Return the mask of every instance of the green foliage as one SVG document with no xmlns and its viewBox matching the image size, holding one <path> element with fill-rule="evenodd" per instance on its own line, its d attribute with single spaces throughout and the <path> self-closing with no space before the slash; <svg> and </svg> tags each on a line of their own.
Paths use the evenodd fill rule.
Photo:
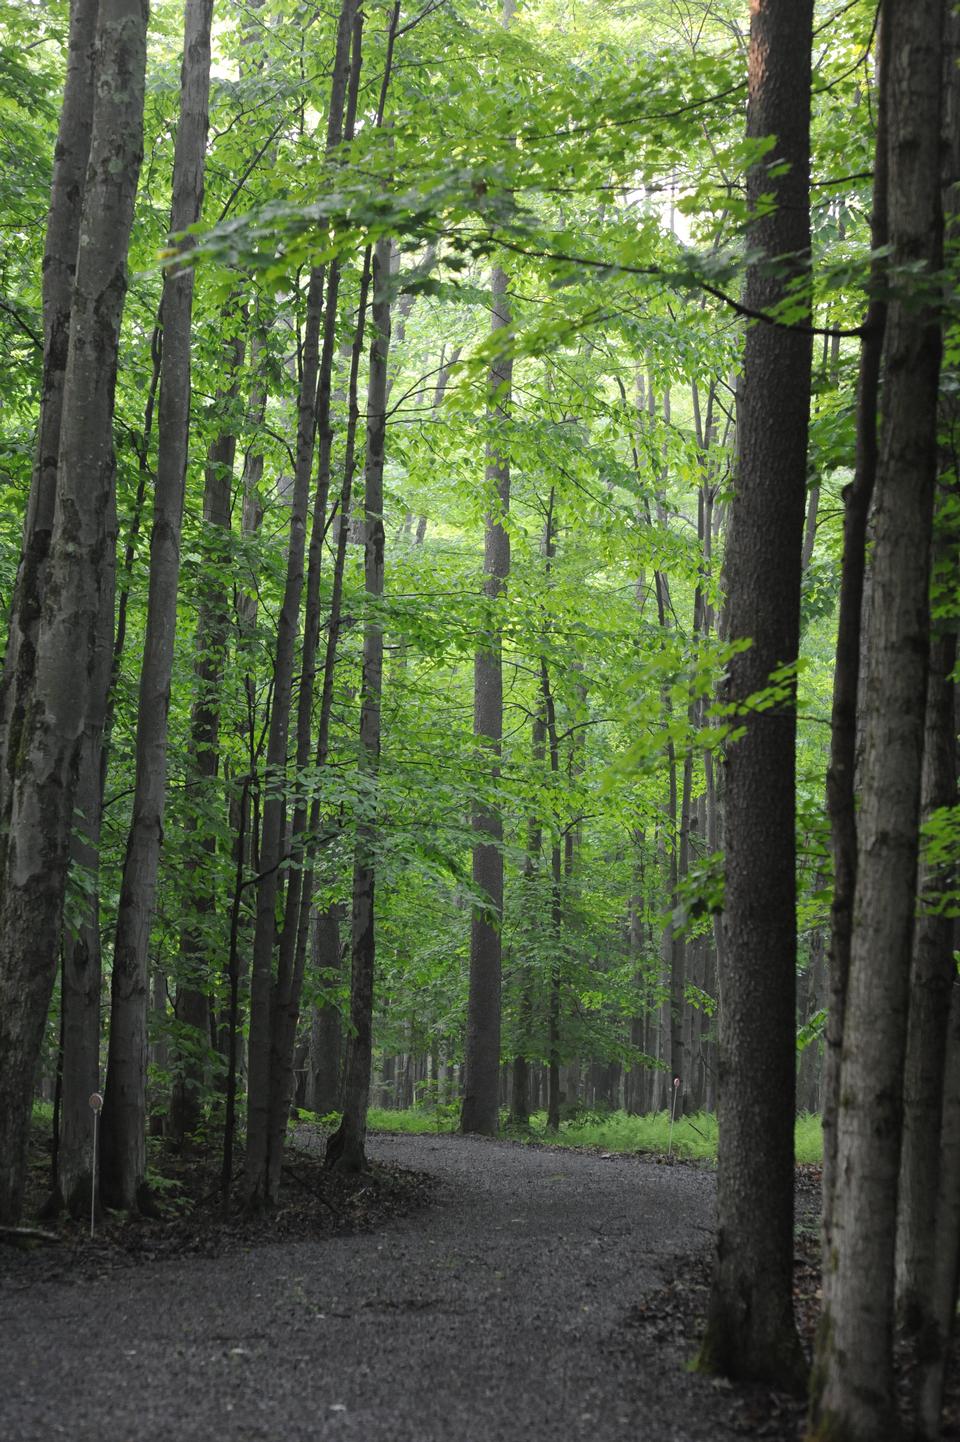
<svg viewBox="0 0 960 1442">
<path fill-rule="evenodd" d="M 551 1146 L 599 1149 L 606 1152 L 666 1155 L 670 1149 L 678 1158 L 716 1161 L 717 1123 L 714 1114 L 704 1112 L 677 1118 L 672 1133 L 669 1112 L 638 1116 L 619 1111 L 603 1116 L 589 1113 L 561 1123 L 559 1132 L 547 1130 L 545 1113 L 535 1113 L 523 1139 Z M 371 1108 L 368 1113 L 368 1125 L 372 1130 L 404 1134 L 424 1134 L 436 1131 L 456 1131 L 456 1118 L 444 1118 L 440 1124 L 430 1110 L 394 1110 Z M 822 1133 L 819 1116 L 804 1114 L 797 1119 L 795 1130 L 795 1149 L 797 1163 L 816 1164 L 822 1160 Z"/>
<path fill-rule="evenodd" d="M 172 1019 L 179 987 L 203 989 L 223 1033 L 241 794 L 259 821 L 267 794 L 300 792 L 319 817 L 306 839 L 318 907 L 349 907 L 356 829 L 376 822 L 377 1052 L 462 1060 L 471 912 L 490 906 L 472 879 L 473 818 L 493 807 L 504 817 L 504 1057 L 548 1058 L 550 996 L 560 994 L 558 1061 L 639 1062 L 638 1024 L 663 1013 L 672 947 L 706 950 L 723 900 L 723 859 L 712 816 L 721 749 L 753 713 L 797 705 L 801 932 L 806 940 L 825 923 L 831 884 L 823 805 L 844 486 L 853 461 L 854 336 L 818 344 L 809 480 L 819 499 L 816 546 L 804 580 L 802 665 L 778 673 L 733 716 L 713 704 L 728 661 L 750 639 L 718 639 L 724 528 L 734 476 L 735 387 L 744 327 L 736 309 L 745 262 L 743 174 L 773 143 L 744 140 L 743 4 L 720 0 L 695 19 L 687 7 L 528 0 L 505 32 L 494 6 L 472 0 L 405 13 L 382 129 L 372 123 L 386 50 L 386 0 L 366 4 L 360 115 L 353 142 L 328 155 L 325 141 L 336 8 L 273 0 L 256 9 L 227 0 L 217 8 L 205 202 L 196 251 L 191 429 L 171 705 L 164 847 L 149 952 L 168 992 L 151 1034 L 171 1059 L 154 1073 L 158 1092 L 184 1075 L 213 1107 L 224 1066 L 218 1048 Z M 342 485 L 350 362 L 364 246 L 385 232 L 397 242 L 384 507 L 386 594 L 374 603 L 362 578 L 365 347 L 358 373 L 358 452 L 327 760 L 277 775 L 262 769 L 290 529 L 289 493 L 309 265 L 338 257 L 342 267 L 333 374 L 331 504 Z M 99 874 L 71 865 L 65 923 L 75 933 L 97 899 L 108 972 L 135 776 L 135 720 L 145 632 L 157 421 L 150 408 L 177 116 L 181 1 L 156 0 L 151 20 L 145 148 L 131 252 L 116 401 L 118 581 L 127 627 L 115 678 Z M 10 598 L 30 480 L 39 389 L 43 225 L 65 61 L 66 0 L 28 0 L 32 46 L 22 49 L 23 5 L 0 0 L 0 220 L 5 230 L 0 275 L 0 594 Z M 861 0 L 831 16 L 814 99 L 814 281 L 818 327 L 857 327 L 870 259 L 866 216 L 873 121 L 862 80 L 875 8 Z M 382 755 L 377 785 L 357 767 L 363 624 L 374 620 L 386 635 Z M 493 632 L 503 638 L 504 736 L 497 775 L 473 735 L 473 657 Z M 498 505 L 484 471 L 490 448 L 511 460 L 510 583 L 495 600 L 483 592 L 483 526 Z M 308 955 L 303 1030 L 314 1003 L 348 1012 L 348 966 Z M 204 508 L 210 446 L 233 437 L 229 529 L 213 526 Z M 258 871 L 247 837 L 236 900 L 241 974 L 248 976 Z M 947 814 L 929 822 L 929 856 L 951 888 L 957 829 Z M 488 370 L 506 345 L 515 365 L 509 415 L 491 418 Z M 491 265 L 508 270 L 512 322 L 507 335 L 490 336 Z M 702 963 L 682 992 L 698 1023 L 716 1007 L 716 981 Z M 320 585 L 321 651 L 332 600 L 333 525 L 328 508 Z M 200 703 L 216 710 L 215 767 L 202 771 L 195 733 Z M 546 678 L 556 712 L 556 757 L 532 742 Z M 425 1114 L 427 1130 L 453 1120 L 442 1102 Z M 946 607 L 950 566 L 938 570 L 937 593 Z M 278 917 L 286 881 L 303 859 L 282 864 Z"/>
</svg>

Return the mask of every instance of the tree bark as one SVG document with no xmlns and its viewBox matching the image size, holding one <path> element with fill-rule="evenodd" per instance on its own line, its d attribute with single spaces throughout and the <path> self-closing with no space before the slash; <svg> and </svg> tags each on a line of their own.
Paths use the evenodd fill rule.
<svg viewBox="0 0 960 1442">
<path fill-rule="evenodd" d="M 897 1274 L 897 1307 L 902 1326 L 917 1337 L 921 1355 L 938 1352 L 943 1342 L 933 1305 L 939 1239 L 936 1228 L 947 1039 L 951 992 L 955 978 L 953 918 L 942 913 L 948 879 L 925 863 L 920 869 L 910 991 L 910 1005 L 904 1079 L 903 1148 L 898 1199 Z M 927 821 L 937 809 L 957 804 L 957 750 L 954 672 L 957 660 L 957 616 L 952 614 L 933 620 L 930 646 L 921 792 L 922 818 Z M 955 368 L 949 385 L 941 386 L 938 466 L 941 490 L 934 525 L 932 599 L 953 612 L 952 589 L 960 527 L 953 518 L 960 491 L 954 468 L 960 416 L 955 394 Z M 944 16 L 941 191 L 946 235 L 956 222 L 960 203 L 956 188 L 960 177 L 960 16 L 948 5 Z"/>
<path fill-rule="evenodd" d="M 936 1252 L 938 1264 L 933 1275 L 933 1292 L 928 1305 L 932 1327 L 928 1330 L 918 1367 L 918 1418 L 920 1434 L 925 1442 L 934 1442 L 940 1435 L 945 1375 L 955 1318 L 960 1272 L 960 982 L 953 980 L 943 1092 L 936 1225 Z"/>
<path fill-rule="evenodd" d="M 903 1087 L 903 1131 L 897 1209 L 897 1311 L 905 1330 L 918 1338 L 921 1354 L 937 1345 L 936 1320 L 931 1310 L 938 1258 L 936 1220 L 940 1162 L 940 1140 L 950 998 L 956 972 L 953 918 L 934 907 L 945 880 L 926 864 L 920 868 L 909 998 L 909 1013 Z M 926 821 L 938 808 L 956 805 L 957 756 L 952 675 L 957 659 L 956 635 L 951 633 L 931 637 L 922 774 L 922 816 Z"/>
<path fill-rule="evenodd" d="M 341 1100 L 341 1066 L 343 1043 L 340 1009 L 331 1002 L 325 1001 L 314 1006 L 311 1022 L 307 1106 L 321 1117 L 339 1109 Z M 314 946 L 313 969 L 315 979 L 328 987 L 340 983 L 342 970 L 340 932 L 341 908 L 337 903 L 314 913 L 313 942 Z"/>
<path fill-rule="evenodd" d="M 285 590 L 278 626 L 272 705 L 267 755 L 251 989 L 245 1188 L 248 1207 L 258 1207 L 276 1199 L 271 1195 L 270 1136 L 274 983 L 273 960 L 276 935 L 276 911 L 283 860 L 285 808 L 284 789 L 296 646 L 303 589 L 308 501 L 316 431 L 321 318 L 323 313 L 323 272 L 316 267 L 310 272 L 298 409 L 297 445 Z M 343 0 L 339 17 L 327 133 L 328 153 L 340 144 L 349 75 L 356 0 Z"/>
<path fill-rule="evenodd" d="M 269 1188 L 272 1197 L 279 1192 L 281 1166 L 293 1080 L 293 1055 L 305 969 L 309 920 L 313 904 L 314 860 L 318 844 L 320 808 L 317 800 L 309 807 L 303 782 L 311 757 L 315 680 L 320 627 L 320 584 L 323 544 L 328 527 L 327 506 L 330 488 L 334 431 L 331 414 L 333 370 L 337 328 L 337 307 L 341 270 L 336 259 L 329 266 L 317 394 L 318 473 L 308 563 L 300 685 L 298 694 L 296 760 L 298 782 L 292 823 L 288 877 L 274 997 L 270 1095 Z M 328 648 L 322 689 L 317 771 L 326 764 L 337 641 L 339 636 L 344 556 L 340 532 L 328 621 Z M 356 427 L 356 375 L 365 322 L 369 265 L 365 260 L 356 335 L 351 362 L 351 405 L 348 419 L 344 479 L 340 497 L 341 518 L 349 513 L 353 474 Z M 361 72 L 363 12 L 356 9 L 353 21 L 352 54 L 342 134 L 345 144 L 353 140 Z"/>
<path fill-rule="evenodd" d="M 71 0 L 66 78 L 55 151 L 42 271 L 44 355 L 37 444 L 20 561 L 11 605 L 0 697 L 0 749 L 3 776 L 13 785 L 16 753 L 34 672 L 36 643 L 42 607 L 46 566 L 54 520 L 57 486 L 57 468 L 68 349 L 72 291 L 75 278 L 83 197 L 90 152 L 94 102 L 95 46 L 99 0 Z"/>
<path fill-rule="evenodd" d="M 223 313 L 223 326 L 229 337 L 225 347 L 226 383 L 218 391 L 214 410 L 225 419 L 207 454 L 203 507 L 203 577 L 195 638 L 194 693 L 188 749 L 188 774 L 198 793 L 187 823 L 196 847 L 186 860 L 186 924 L 181 931 L 180 950 L 183 971 L 175 1005 L 179 1025 L 192 1029 L 188 1046 L 178 1047 L 171 1101 L 171 1134 L 175 1145 L 184 1146 L 201 1121 L 204 1074 L 203 1050 L 209 1031 L 210 1006 L 203 919 L 212 916 L 216 902 L 204 869 L 216 853 L 216 830 L 208 819 L 217 803 L 213 790 L 219 770 L 220 692 L 226 659 L 229 622 L 227 579 L 232 497 L 238 426 L 239 373 L 246 349 L 243 334 L 228 334 L 246 319 L 231 305 Z"/>
<path fill-rule="evenodd" d="M 863 734 L 853 924 L 840 1076 L 831 1245 L 824 1267 L 824 1314 L 818 1345 L 814 1394 L 814 1435 L 849 1442 L 899 1435 L 893 1380 L 894 1255 L 897 1181 L 900 1163 L 902 1086 L 916 881 L 929 619 L 928 588 L 937 433 L 937 397 L 941 346 L 938 286 L 932 279 L 941 265 L 940 126 L 943 6 L 934 0 L 888 0 L 884 13 L 884 53 L 889 66 L 888 199 L 890 253 L 894 284 L 888 312 L 881 434 L 875 493 L 870 594 L 864 617 Z"/>
<path fill-rule="evenodd" d="M 887 304 L 884 290 L 886 259 L 876 259 L 871 266 L 871 295 L 864 322 L 856 402 L 857 434 L 854 479 L 844 492 L 843 550 L 831 722 L 831 747 L 826 789 L 834 873 L 828 965 L 828 1011 L 824 1037 L 823 1078 L 823 1246 L 825 1259 L 831 1252 L 839 1084 L 856 873 L 857 831 L 855 787 L 861 634 L 868 518 L 875 485 L 878 454 L 877 420 Z M 887 243 L 887 68 L 885 64 L 883 26 L 881 22 L 876 143 L 871 222 L 871 249 L 881 251 Z"/>
<path fill-rule="evenodd" d="M 359 744 L 363 811 L 357 825 L 352 906 L 351 1030 L 345 1067 L 342 1122 L 327 1144 L 326 1163 L 344 1172 L 359 1172 L 365 1168 L 366 1115 L 369 1102 L 375 950 L 375 899 L 379 829 L 377 790 L 381 744 L 381 700 L 383 665 L 383 624 L 375 610 L 365 620 Z M 383 481 L 386 429 L 386 392 L 390 337 L 390 240 L 381 239 L 374 248 L 373 277 L 372 337 L 367 402 L 367 442 L 365 472 L 365 590 L 375 606 L 384 593 Z"/>
<path fill-rule="evenodd" d="M 792 1311 L 794 1161 L 796 901 L 795 858 L 795 675 L 788 669 L 784 697 L 767 710 L 752 710 L 749 698 L 771 685 L 771 674 L 795 665 L 799 644 L 801 557 L 805 503 L 811 351 L 809 336 L 761 322 L 747 332 L 738 413 L 738 471 L 726 557 L 727 635 L 752 644 L 730 663 L 722 698 L 738 709 L 742 736 L 728 743 L 725 761 L 726 885 L 723 920 L 725 964 L 721 982 L 717 1256 L 702 1361 L 731 1375 L 801 1388 L 806 1370 Z M 748 137 L 776 136 L 768 161 L 748 172 L 748 199 L 753 208 L 748 240 L 761 257 L 748 267 L 744 301 L 753 310 L 767 311 L 789 294 L 804 294 L 809 254 L 809 142 L 812 0 L 796 0 L 788 8 L 768 0 L 754 0 L 750 31 Z M 773 193 L 776 210 L 764 205 L 763 194 Z"/>
<path fill-rule="evenodd" d="M 472 865 L 474 886 L 489 898 L 488 904 L 474 908 L 471 920 L 469 989 L 465 1064 L 466 1080 L 461 1118 L 462 1131 L 495 1136 L 499 1123 L 498 1097 L 500 1053 L 501 928 L 503 905 L 502 819 L 495 806 L 477 811 L 472 822 L 477 836 Z M 511 402 L 512 360 L 503 352 L 494 359 L 489 376 L 491 403 L 487 414 L 494 432 L 487 449 L 486 483 L 492 497 L 485 528 L 484 567 L 484 595 L 491 604 L 491 629 L 474 660 L 474 732 L 494 785 L 498 776 L 503 718 L 503 684 L 499 622 L 493 618 L 493 607 L 503 592 L 510 569 L 510 539 L 504 524 L 510 505 L 510 465 L 504 443 Z M 511 322 L 507 274 L 496 266 L 492 278 L 492 335 L 505 343 Z"/>
<path fill-rule="evenodd" d="M 530 1045 L 534 1006 L 534 979 L 527 962 L 520 962 L 520 1029 L 519 1044 L 513 1066 L 511 1098 L 509 1119 L 512 1126 L 525 1127 L 529 1124 L 530 1113 L 528 1049 Z M 536 883 L 539 871 L 542 843 L 542 823 L 538 813 L 539 807 L 527 822 L 527 847 L 523 873 L 524 884 L 529 894 L 526 904 L 534 913 L 536 903 Z M 539 772 L 544 760 L 546 731 L 542 710 L 538 710 L 532 725 L 532 762 Z"/>
<path fill-rule="evenodd" d="M 162 305 L 163 340 L 158 421 L 158 458 L 153 517 L 147 621 L 139 692 L 133 813 L 124 862 L 112 968 L 110 1044 L 101 1128 L 101 1187 L 107 1205 L 136 1207 L 145 1178 L 146 1040 L 148 950 L 163 832 L 168 722 L 180 564 L 180 545 L 189 436 L 191 383 L 191 333 L 194 269 L 174 262 L 165 270 Z M 179 119 L 174 157 L 171 233 L 175 238 L 198 221 L 202 205 L 208 119 L 213 0 L 185 0 Z M 192 248 L 192 238 L 174 242 L 180 255 Z"/>
<path fill-rule="evenodd" d="M 143 0 L 101 0 L 97 34 L 99 66 L 72 306 L 57 469 L 57 497 L 32 686 L 24 702 L 22 735 L 11 758 L 15 775 L 4 775 L 3 816 L 10 819 L 0 852 L 0 1152 L 0 1221 L 15 1221 L 21 1209 L 33 1080 L 57 962 L 78 760 L 96 677 L 96 658 L 104 608 L 112 602 L 115 501 L 112 425 L 119 331 L 126 286 L 126 258 L 141 156 L 147 7 Z"/>
<path fill-rule="evenodd" d="M 99 855 L 103 797 L 101 753 L 113 648 L 113 588 L 109 571 L 114 556 L 105 557 L 107 574 L 102 596 L 101 622 L 92 671 L 93 680 L 90 711 L 81 744 L 74 810 L 82 820 L 75 826 L 71 839 L 71 866 L 83 868 L 92 881 L 83 916 L 74 932 L 64 927 L 61 1006 L 63 1027 L 62 1100 L 58 1154 L 58 1193 L 73 1216 L 89 1215 L 91 1178 L 91 1116 L 88 1097 L 100 1089 L 101 991 L 102 979 L 99 895 Z"/>
<path fill-rule="evenodd" d="M 56 497 L 58 452 L 69 335 L 71 295 L 75 274 L 85 176 L 89 158 L 94 97 L 95 37 L 99 0 L 75 0 L 71 7 L 66 80 L 57 138 L 43 261 L 43 310 L 44 358 L 37 445 L 20 562 L 12 600 L 0 696 L 0 767 L 14 781 L 13 762 L 24 720 L 24 700 L 31 686 Z M 89 1206 L 90 1134 L 89 1094 L 99 1088 L 99 1000 L 101 971 L 97 896 L 93 893 L 77 934 L 63 936 L 61 1109 L 57 1156 L 57 1192 L 72 1208 Z M 71 843 L 72 864 L 95 872 L 99 841 L 100 787 L 83 787 L 90 759 L 98 779 L 100 730 L 94 718 L 84 734 L 76 808 L 84 818 Z M 105 620 L 112 639 L 112 613 Z M 102 678 L 93 687 L 102 690 Z"/>
</svg>

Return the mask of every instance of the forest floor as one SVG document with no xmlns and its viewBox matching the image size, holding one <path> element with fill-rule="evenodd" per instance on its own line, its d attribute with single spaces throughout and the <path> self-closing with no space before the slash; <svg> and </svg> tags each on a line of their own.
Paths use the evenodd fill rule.
<svg viewBox="0 0 960 1442">
<path fill-rule="evenodd" d="M 713 1171 L 703 1166 L 444 1136 L 371 1136 L 374 1181 L 339 1194 L 316 1235 L 296 1241 L 291 1232 L 303 1202 L 292 1204 L 286 1234 L 269 1241 L 252 1230 L 146 1229 L 155 1245 L 135 1247 L 126 1234 L 26 1254 L 0 1247 L 0 1436 L 25 1442 L 68 1436 L 76 1442 L 197 1442 L 264 1438 L 268 1442 L 578 1442 L 720 1442 L 743 1437 L 795 1442 L 803 1409 L 765 1388 L 739 1388 L 688 1370 L 706 1300 L 714 1197 Z M 802 1324 L 808 1335 L 816 1315 L 816 1176 L 803 1168 L 798 1174 L 797 1296 Z M 313 1163 L 302 1157 L 290 1186 L 306 1196 Z"/>
</svg>

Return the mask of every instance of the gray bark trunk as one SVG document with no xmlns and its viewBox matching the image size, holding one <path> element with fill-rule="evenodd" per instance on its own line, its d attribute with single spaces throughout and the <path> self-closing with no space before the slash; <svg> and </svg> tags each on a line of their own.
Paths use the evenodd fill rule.
<svg viewBox="0 0 960 1442">
<path fill-rule="evenodd" d="M 66 82 L 56 144 L 44 251 L 42 288 L 44 348 L 43 373 L 37 443 L 20 562 L 11 605 L 0 702 L 2 773 L 14 780 L 12 772 L 34 670 L 36 641 L 42 606 L 46 565 L 54 519 L 57 484 L 57 467 L 68 348 L 72 289 L 75 277 L 83 196 L 90 151 L 94 96 L 95 38 L 99 0 L 73 0 L 70 10 Z"/>
<path fill-rule="evenodd" d="M 210 1004 L 202 918 L 212 915 L 216 903 L 205 868 L 216 853 L 216 829 L 213 823 L 213 808 L 220 802 L 213 789 L 219 770 L 220 692 L 226 658 L 229 620 L 227 574 L 232 495 L 237 441 L 238 373 L 243 363 L 245 346 L 242 333 L 227 340 L 224 358 L 228 381 L 217 392 L 216 413 L 224 418 L 224 427 L 210 446 L 206 463 L 203 508 L 203 577 L 195 640 L 195 690 L 188 747 L 188 775 L 198 791 L 186 825 L 193 834 L 195 850 L 186 858 L 186 922 L 180 937 L 182 969 L 176 1004 L 177 1020 L 193 1032 L 188 1047 L 178 1048 L 171 1102 L 171 1132 L 174 1142 L 182 1147 L 200 1123 L 205 1072 L 202 1055 L 209 1032 Z M 227 333 L 245 319 L 230 305 L 222 315 Z"/>
<path fill-rule="evenodd" d="M 145 1105 L 146 985 L 149 943 L 163 833 L 168 721 L 180 564 L 180 544 L 189 435 L 191 380 L 191 334 L 194 270 L 173 264 L 165 271 L 162 304 L 163 341 L 158 419 L 158 457 L 151 542 L 148 606 L 138 705 L 135 790 L 121 886 L 112 969 L 110 1042 L 101 1133 L 101 1172 L 103 1197 L 108 1206 L 135 1207 L 145 1178 Z M 176 237 L 199 219 L 202 204 L 208 118 L 212 0 L 185 0 L 179 119 L 174 156 L 171 234 Z M 175 244 L 184 254 L 194 243 L 188 239 Z"/>
<path fill-rule="evenodd" d="M 823 1060 L 823 1243 L 825 1259 L 831 1250 L 839 1084 L 856 873 L 857 837 L 855 786 L 861 634 L 866 558 L 867 523 L 875 484 L 878 454 L 877 415 L 886 313 L 884 261 L 875 261 L 871 273 L 872 295 L 866 313 L 857 389 L 857 434 L 854 479 L 844 494 L 844 536 L 831 724 L 831 750 L 826 786 L 834 874 L 828 976 L 829 996 Z M 887 76 L 881 32 L 876 142 L 870 246 L 877 251 L 887 245 Z"/>
<path fill-rule="evenodd" d="M 103 794 L 101 752 L 113 647 L 113 587 L 109 582 L 103 587 L 101 624 L 93 668 L 93 682 L 89 717 L 81 744 L 74 813 L 81 818 L 71 837 L 71 866 L 84 868 L 92 882 L 85 911 L 75 931 L 64 928 L 61 1008 L 63 1024 L 62 1105 L 58 1161 L 58 1192 L 73 1216 L 89 1215 L 91 1175 L 91 1115 L 89 1096 L 100 1088 L 101 988 L 102 981 L 99 894 L 99 852 Z"/>
<path fill-rule="evenodd" d="M 888 310 L 882 421 L 875 493 L 871 581 L 863 625 L 866 665 L 862 683 L 863 739 L 852 938 L 840 1074 L 831 1244 L 824 1269 L 824 1315 L 817 1358 L 816 1418 L 819 1435 L 854 1442 L 897 1435 L 899 1428 L 893 1382 L 894 1251 L 906 1022 L 915 898 L 929 623 L 928 590 L 937 430 L 937 397 L 940 357 L 939 296 L 906 284 L 900 272 Z M 892 267 L 918 266 L 931 275 L 941 266 L 940 123 L 943 6 L 934 0 L 889 0 L 884 12 L 884 54 L 889 63 L 888 208 Z"/>
<path fill-rule="evenodd" d="M 273 962 L 276 937 L 276 910 L 284 852 L 285 801 L 284 794 L 295 657 L 303 588 L 308 503 L 316 430 L 321 321 L 323 310 L 323 274 L 315 268 L 310 273 L 298 408 L 297 447 L 284 597 L 279 619 L 271 716 L 266 765 L 267 786 L 263 807 L 251 989 L 245 1187 L 247 1206 L 256 1207 L 275 1200 L 274 1188 L 279 1179 L 279 1157 L 271 1167 L 271 1087 L 274 989 Z M 332 151 L 341 140 L 356 0 L 343 0 L 338 25 L 327 133 L 327 150 Z"/>
<path fill-rule="evenodd" d="M 930 1309 L 938 1264 L 936 1218 L 940 1160 L 940 1137 L 950 997 L 956 974 L 953 918 L 931 910 L 946 881 L 928 866 L 921 866 L 918 884 L 919 914 L 915 923 L 903 1092 L 903 1131 L 897 1211 L 897 1310 L 906 1331 L 917 1336 L 923 1353 L 927 1336 L 937 1327 Z M 922 776 L 922 815 L 927 820 L 936 809 L 956 805 L 956 738 L 954 728 L 954 688 L 951 679 L 956 661 L 956 636 L 938 635 L 931 639 Z"/>
<path fill-rule="evenodd" d="M 925 1339 L 926 1345 L 919 1359 L 918 1396 L 918 1421 L 923 1442 L 934 1442 L 940 1435 L 945 1375 L 951 1336 L 954 1328 L 960 1266 L 960 982 L 953 982 L 943 1095 L 936 1225 L 936 1252 L 938 1263 L 933 1276 L 933 1291 L 928 1304 L 932 1326 Z"/>
<path fill-rule="evenodd" d="M 340 1010 L 336 1005 L 326 1002 L 314 1006 L 311 1022 L 307 1106 L 321 1116 L 339 1110 L 341 1099 L 341 1066 L 343 1041 Z M 340 932 L 341 909 L 339 905 L 331 905 L 321 912 L 314 912 L 314 944 L 313 967 L 315 979 L 330 988 L 340 983 L 342 971 Z"/>
<path fill-rule="evenodd" d="M 143 0 L 102 0 L 98 24 L 99 70 L 72 307 L 57 470 L 57 496 L 32 688 L 24 701 L 24 726 L 16 751 L 15 776 L 4 775 L 3 816 L 10 819 L 0 855 L 0 1151 L 0 1221 L 15 1221 L 21 1209 L 33 1078 L 56 967 L 79 756 L 97 674 L 96 658 L 104 608 L 112 602 L 115 502 L 112 426 L 119 329 L 126 287 L 126 258 L 141 156 L 147 7 Z"/>
</svg>

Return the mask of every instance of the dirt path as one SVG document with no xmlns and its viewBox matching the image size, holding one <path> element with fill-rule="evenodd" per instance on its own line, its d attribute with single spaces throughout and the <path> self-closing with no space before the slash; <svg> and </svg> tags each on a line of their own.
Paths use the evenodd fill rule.
<svg viewBox="0 0 960 1442">
<path fill-rule="evenodd" d="M 574 1442 L 721 1442 L 735 1435 L 724 1418 L 723 1399 L 709 1380 L 683 1372 L 682 1357 L 669 1342 L 656 1347 L 630 1324 L 630 1310 L 670 1276 L 671 1258 L 702 1246 L 713 1214 L 713 1177 L 689 1168 L 443 1136 L 371 1139 L 370 1155 L 434 1173 L 444 1184 L 437 1205 L 372 1234 L 264 1246 L 217 1258 L 154 1262 L 88 1282 L 39 1282 L 24 1288 L 24 1273 L 0 1288 L 0 1436 L 13 1442 L 39 1442 L 62 1436 L 81 1442 L 230 1442 L 237 1438 L 270 1442 Z"/>
</svg>

